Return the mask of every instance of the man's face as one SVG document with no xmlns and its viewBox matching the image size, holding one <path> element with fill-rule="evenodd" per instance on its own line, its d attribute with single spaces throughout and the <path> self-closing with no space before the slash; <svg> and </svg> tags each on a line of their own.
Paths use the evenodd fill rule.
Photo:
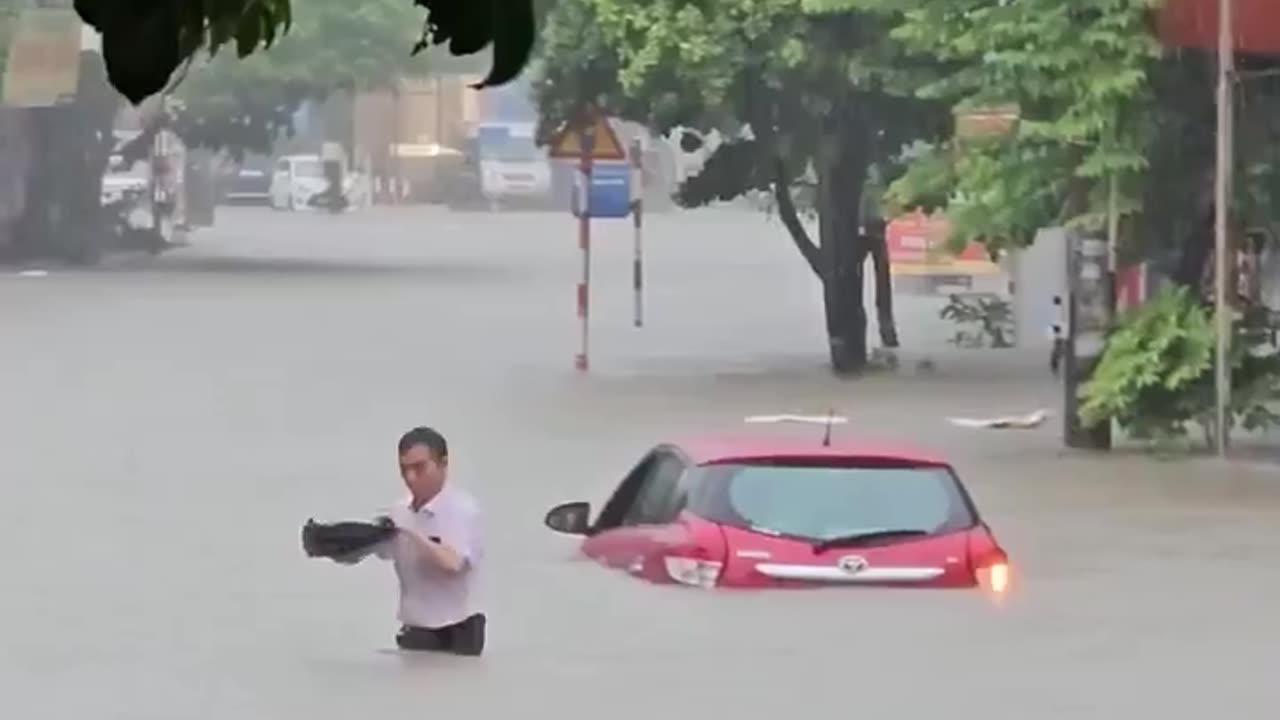
<svg viewBox="0 0 1280 720">
<path fill-rule="evenodd" d="M 415 499 L 425 503 L 430 500 L 443 488 L 448 460 L 436 458 L 430 449 L 423 445 L 414 445 L 399 457 L 400 471 L 405 484 Z"/>
</svg>

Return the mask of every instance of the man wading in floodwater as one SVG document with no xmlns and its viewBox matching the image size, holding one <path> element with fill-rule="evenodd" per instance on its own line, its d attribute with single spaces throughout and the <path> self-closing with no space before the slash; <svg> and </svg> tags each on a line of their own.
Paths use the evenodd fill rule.
<svg viewBox="0 0 1280 720">
<path fill-rule="evenodd" d="M 486 616 L 477 609 L 474 588 L 478 568 L 483 556 L 477 503 L 471 495 L 447 482 L 448 450 L 444 437 L 432 428 L 419 427 L 406 432 L 398 443 L 400 472 L 410 496 L 392 508 L 387 515 L 399 530 L 393 538 L 373 550 L 378 557 L 391 560 L 400 582 L 399 620 L 403 625 L 395 640 L 401 649 L 435 651 L 474 656 L 482 654 L 486 635 Z"/>
</svg>

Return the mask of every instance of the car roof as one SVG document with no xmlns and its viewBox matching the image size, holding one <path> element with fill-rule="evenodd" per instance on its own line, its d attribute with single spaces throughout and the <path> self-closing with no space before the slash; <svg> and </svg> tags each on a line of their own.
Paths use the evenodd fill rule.
<svg viewBox="0 0 1280 720">
<path fill-rule="evenodd" d="M 746 431 L 708 435 L 687 436 L 668 444 L 682 450 L 694 464 L 698 465 L 778 459 L 892 461 L 901 461 L 931 465 L 951 465 L 948 461 L 936 454 L 920 449 L 902 445 L 860 439 L 834 431 L 829 445 L 823 445 L 823 428 L 808 428 L 798 433 L 764 432 Z"/>
</svg>

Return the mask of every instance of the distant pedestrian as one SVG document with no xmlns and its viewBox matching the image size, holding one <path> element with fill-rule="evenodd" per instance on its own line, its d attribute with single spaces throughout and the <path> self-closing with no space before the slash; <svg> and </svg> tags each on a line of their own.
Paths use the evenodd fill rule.
<svg viewBox="0 0 1280 720">
<path fill-rule="evenodd" d="M 1051 373 L 1056 377 L 1060 375 L 1063 358 L 1066 348 L 1066 318 L 1061 296 L 1055 295 L 1052 300 L 1054 308 L 1054 321 L 1050 324 L 1048 333 L 1051 343 L 1050 366 Z"/>
</svg>

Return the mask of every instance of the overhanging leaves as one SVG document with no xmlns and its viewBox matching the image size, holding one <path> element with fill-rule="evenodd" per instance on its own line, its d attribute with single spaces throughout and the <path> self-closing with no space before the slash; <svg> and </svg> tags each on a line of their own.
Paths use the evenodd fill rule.
<svg viewBox="0 0 1280 720">
<path fill-rule="evenodd" d="M 194 59 L 203 48 L 216 56 L 227 43 L 234 43 L 237 55 L 242 58 L 272 47 L 277 39 L 289 32 L 295 15 L 290 0 L 134 0 L 75 0 L 74 6 L 83 20 L 103 34 L 103 52 L 111 84 L 135 104 L 165 89 L 180 66 Z M 470 54 L 492 44 L 495 58 L 491 73 L 481 85 L 499 85 L 515 78 L 528 62 L 535 36 L 533 0 L 413 0 L 414 4 L 427 9 L 427 27 L 422 31 L 429 43 L 447 43 L 454 54 Z M 354 13 L 360 13 L 363 3 L 353 2 L 346 6 Z M 396 46 L 401 52 L 409 53 L 412 43 Z"/>
</svg>

